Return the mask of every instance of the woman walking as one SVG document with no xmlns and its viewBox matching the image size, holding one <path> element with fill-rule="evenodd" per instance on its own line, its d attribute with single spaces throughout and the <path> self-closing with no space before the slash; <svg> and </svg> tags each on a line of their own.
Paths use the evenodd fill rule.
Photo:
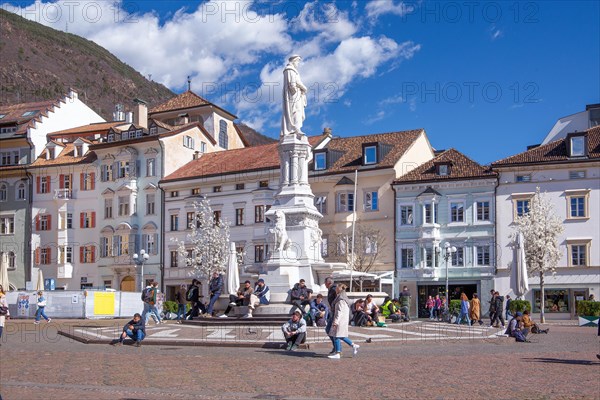
<svg viewBox="0 0 600 400">
<path fill-rule="evenodd" d="M 460 312 L 455 324 L 460 324 L 463 318 L 465 318 L 468 326 L 472 325 L 469 316 L 469 311 L 470 305 L 467 297 L 465 293 L 463 292 L 460 296 L 461 303 Z"/>
<path fill-rule="evenodd" d="M 346 294 L 346 285 L 342 284 L 336 286 L 336 297 L 332 305 L 332 309 L 334 310 L 334 315 L 332 325 L 328 335 L 334 338 L 334 351 L 328 355 L 328 358 L 335 359 L 341 359 L 341 342 L 343 341 L 351 347 L 353 348 L 353 353 L 357 354 L 359 346 L 353 343 L 348 337 L 349 313 L 348 298 Z"/>
<path fill-rule="evenodd" d="M 34 324 L 39 324 L 40 322 L 40 317 L 43 317 L 48 323 L 52 320 L 45 314 L 45 307 L 47 303 L 46 299 L 43 295 L 43 291 L 39 291 L 38 294 L 37 305 L 37 309 Z"/>
<path fill-rule="evenodd" d="M 434 318 L 434 311 L 435 301 L 432 297 L 431 294 L 428 298 L 426 302 L 426 309 L 429 310 L 429 320 L 433 320 Z"/>
<path fill-rule="evenodd" d="M 474 293 L 470 305 L 470 317 L 472 321 L 472 325 L 476 323 L 474 322 L 479 322 L 480 325 L 483 325 L 483 322 L 480 317 L 481 311 L 481 305 L 477 293 Z"/>
<path fill-rule="evenodd" d="M 0 312 L 0 346 L 1 344 L 2 334 L 6 319 L 10 319 L 10 313 L 8 309 L 8 305 L 5 293 L 4 292 L 2 285 L 0 285 L 0 308 L 3 308 Z"/>
</svg>

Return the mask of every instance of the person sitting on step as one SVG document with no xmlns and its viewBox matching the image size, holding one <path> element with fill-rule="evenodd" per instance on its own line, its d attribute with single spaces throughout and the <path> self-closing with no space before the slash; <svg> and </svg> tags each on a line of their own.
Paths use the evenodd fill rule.
<svg viewBox="0 0 600 400">
<path fill-rule="evenodd" d="M 302 316 L 302 312 L 297 308 L 293 313 L 291 317 L 287 322 L 283 324 L 282 329 L 286 342 L 286 350 L 290 351 L 294 351 L 305 341 L 306 337 L 306 322 Z"/>
<path fill-rule="evenodd" d="M 236 294 L 230 294 L 229 298 L 230 302 L 228 306 L 223 315 L 219 316 L 222 318 L 226 318 L 233 307 L 238 306 L 248 305 L 250 302 L 250 297 L 253 293 L 253 289 L 251 285 L 250 281 L 246 280 L 242 286 L 239 289 Z"/>
<path fill-rule="evenodd" d="M 291 299 L 290 303 L 295 306 L 293 308 L 297 308 L 301 310 L 303 317 L 305 314 L 305 306 L 310 304 L 310 299 L 312 294 L 312 290 L 305 286 L 305 279 L 300 279 L 300 281 L 294 285 L 291 291 Z"/>
<path fill-rule="evenodd" d="M 546 334 L 549 332 L 549 328 L 545 329 L 541 329 L 538 324 L 537 324 L 531 319 L 530 314 L 528 310 L 524 310 L 523 313 L 522 321 L 524 328 L 525 329 L 529 332 L 536 334 Z"/>
</svg>

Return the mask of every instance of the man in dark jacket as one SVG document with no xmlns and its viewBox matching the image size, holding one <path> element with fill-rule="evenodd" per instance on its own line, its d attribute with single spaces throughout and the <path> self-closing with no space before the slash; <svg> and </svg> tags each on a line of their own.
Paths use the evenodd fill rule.
<svg viewBox="0 0 600 400">
<path fill-rule="evenodd" d="M 122 333 L 119 339 L 111 344 L 116 345 L 122 345 L 125 338 L 128 337 L 135 341 L 135 347 L 141 347 L 141 341 L 146 337 L 145 329 L 145 325 L 144 321 L 139 313 L 135 313 L 133 317 L 134 318 L 124 325 Z"/>
<path fill-rule="evenodd" d="M 491 298 L 489 302 L 489 310 L 490 326 L 493 326 L 495 318 L 496 309 L 495 296 L 495 291 L 492 289 L 490 293 Z"/>
<path fill-rule="evenodd" d="M 505 322 L 503 313 L 504 305 L 504 297 L 500 296 L 499 292 L 496 291 L 494 295 L 496 296 L 494 297 L 495 303 L 495 317 L 492 325 L 497 328 L 499 327 L 498 322 L 501 322 L 503 329 L 505 326 Z"/>
<path fill-rule="evenodd" d="M 411 296 L 410 291 L 409 291 L 407 286 L 404 286 L 402 291 L 399 295 L 400 309 L 403 315 L 403 319 L 405 322 L 410 321 L 410 308 Z"/>
<path fill-rule="evenodd" d="M 230 297 L 230 302 L 227 308 L 224 313 L 220 317 L 224 318 L 227 317 L 232 308 L 236 306 L 241 306 L 248 305 L 250 301 L 251 296 L 254 291 L 251 285 L 250 281 L 246 280 L 242 286 L 239 289 L 236 294 L 230 294 L 229 299 Z"/>
<path fill-rule="evenodd" d="M 224 284 L 222 275 L 218 271 L 214 271 L 212 278 L 210 281 L 209 286 L 210 299 L 208 307 L 206 311 L 207 316 L 213 316 L 214 312 L 213 308 L 215 303 L 218 299 L 221 294 Z"/>
<path fill-rule="evenodd" d="M 306 287 L 304 279 L 300 279 L 300 281 L 295 284 L 291 291 L 291 304 L 298 308 L 302 313 L 303 317 L 305 314 L 305 306 L 310 304 L 310 299 L 312 294 L 312 290 Z"/>
<path fill-rule="evenodd" d="M 336 285 L 332 277 L 327 277 L 325 280 L 325 286 L 328 290 L 327 299 L 329 307 L 331 311 L 328 316 L 327 324 L 325 330 L 327 334 L 329 333 L 333 322 L 334 313 L 331 307 L 337 296 L 336 289 Z M 334 347 L 330 354 L 336 353 L 335 344 L 335 340 L 333 336 L 329 336 L 332 343 Z"/>
<path fill-rule="evenodd" d="M 200 301 L 203 296 L 201 294 L 201 282 L 197 279 L 193 279 L 192 285 L 188 290 L 186 296 L 192 304 L 192 308 L 190 310 L 186 315 L 186 319 L 192 319 L 198 316 L 200 312 L 205 313 L 206 311 L 204 304 Z"/>
</svg>

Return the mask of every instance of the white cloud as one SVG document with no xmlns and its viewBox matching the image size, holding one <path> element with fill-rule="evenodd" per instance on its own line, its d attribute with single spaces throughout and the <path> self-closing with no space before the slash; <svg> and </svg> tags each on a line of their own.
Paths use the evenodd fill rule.
<svg viewBox="0 0 600 400">
<path fill-rule="evenodd" d="M 499 29 L 494 25 L 493 25 L 489 28 L 489 32 L 491 40 L 493 41 L 503 36 L 503 31 Z"/>
<path fill-rule="evenodd" d="M 395 95 L 390 97 L 389 97 L 379 101 L 379 105 L 382 106 L 397 104 L 406 102 L 404 98 L 400 95 Z"/>
<path fill-rule="evenodd" d="M 367 13 L 367 17 L 371 19 L 376 19 L 380 16 L 386 14 L 391 14 L 396 15 L 402 17 L 409 13 L 414 12 L 414 6 L 406 4 L 401 1 L 396 3 L 392 0 L 372 0 L 364 7 Z"/>
<path fill-rule="evenodd" d="M 385 118 L 386 114 L 385 111 L 381 110 L 382 111 L 379 111 L 374 115 L 369 116 L 364 122 L 367 125 L 371 125 Z"/>
</svg>

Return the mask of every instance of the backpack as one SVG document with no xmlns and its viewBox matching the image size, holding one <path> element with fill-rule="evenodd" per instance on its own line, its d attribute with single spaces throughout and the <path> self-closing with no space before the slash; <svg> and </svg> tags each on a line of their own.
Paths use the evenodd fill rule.
<svg viewBox="0 0 600 400">
<path fill-rule="evenodd" d="M 192 285 L 187 291 L 186 294 L 186 298 L 188 301 L 192 301 L 196 300 L 195 297 L 195 290 L 197 289 L 196 287 Z"/>
<path fill-rule="evenodd" d="M 142 294 L 142 298 L 143 302 L 153 305 L 154 303 L 154 299 L 155 289 L 153 288 L 147 288 Z"/>
</svg>

